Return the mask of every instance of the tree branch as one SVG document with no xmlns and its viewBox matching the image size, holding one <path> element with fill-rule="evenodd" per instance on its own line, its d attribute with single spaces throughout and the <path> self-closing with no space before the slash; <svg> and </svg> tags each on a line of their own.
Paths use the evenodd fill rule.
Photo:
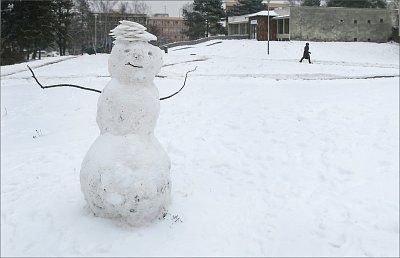
<svg viewBox="0 0 400 258">
<path fill-rule="evenodd" d="M 164 100 L 169 98 L 172 97 L 180 92 L 185 86 L 188 74 L 188 73 L 193 72 L 197 69 L 197 65 L 193 70 L 187 71 L 185 77 L 183 85 L 178 91 L 173 94 L 166 97 L 160 98 L 160 100 Z"/>
<path fill-rule="evenodd" d="M 31 72 L 33 77 L 37 83 L 42 89 L 58 87 L 73 87 L 85 90 L 92 91 L 96 92 L 101 93 L 102 91 L 96 89 L 88 88 L 76 85 L 70 84 L 58 84 L 54 85 L 44 86 L 39 82 L 31 68 L 27 65 L 28 68 Z"/>
<path fill-rule="evenodd" d="M 32 74 L 32 76 L 35 80 L 36 82 L 42 89 L 60 87 L 73 87 L 85 90 L 92 91 L 100 93 L 102 93 L 102 91 L 96 89 L 88 88 L 76 85 L 70 84 L 60 84 L 44 86 L 39 82 L 34 73 L 32 69 L 27 65 L 28 68 Z M 164 97 L 160 98 L 160 100 L 164 100 L 172 97 L 179 93 L 185 86 L 186 84 L 187 77 L 190 72 L 193 72 L 197 69 L 197 65 L 193 70 L 187 71 L 185 77 L 183 85 L 178 91 L 171 95 Z M 129 62 L 127 65 L 131 65 Z"/>
</svg>

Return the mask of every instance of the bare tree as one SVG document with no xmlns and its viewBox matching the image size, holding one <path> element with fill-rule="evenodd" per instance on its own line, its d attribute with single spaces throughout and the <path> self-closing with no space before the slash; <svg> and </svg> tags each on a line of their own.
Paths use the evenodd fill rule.
<svg viewBox="0 0 400 258">
<path fill-rule="evenodd" d="M 148 5 L 143 1 L 137 1 L 139 0 L 131 1 L 119 1 L 119 5 L 118 3 L 120 13 L 125 13 L 144 14 L 148 14 L 150 9 Z"/>
<path fill-rule="evenodd" d="M 398 0 L 393 0 L 389 2 L 388 0 L 388 9 L 399 9 L 400 5 L 400 1 Z"/>
<path fill-rule="evenodd" d="M 128 4 L 128 2 L 120 2 L 119 7 L 119 12 L 122 14 L 129 13 L 130 11 L 128 7 L 129 7 Z"/>
<path fill-rule="evenodd" d="M 91 8 L 94 13 L 107 13 L 111 12 L 113 8 L 117 5 L 118 2 L 116 1 L 110 0 L 112 1 L 106 0 L 90 0 L 89 3 Z"/>
<path fill-rule="evenodd" d="M 132 13 L 139 14 L 148 14 L 150 9 L 148 5 L 142 1 L 137 1 L 137 0 L 135 1 L 129 1 L 129 2 L 131 5 Z"/>
</svg>

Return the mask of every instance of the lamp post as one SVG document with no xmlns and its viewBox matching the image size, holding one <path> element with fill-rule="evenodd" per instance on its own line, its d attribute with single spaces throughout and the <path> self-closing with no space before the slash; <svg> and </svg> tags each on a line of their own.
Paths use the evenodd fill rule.
<svg viewBox="0 0 400 258">
<path fill-rule="evenodd" d="M 267 27 L 267 31 L 268 47 L 267 52 L 269 56 L 269 48 L 270 32 L 270 27 L 269 22 L 270 18 L 269 13 L 269 8 L 270 0 L 267 1 L 268 10 L 268 14 Z"/>
<path fill-rule="evenodd" d="M 94 25 L 95 30 L 94 35 L 95 35 L 94 38 L 94 50 L 96 53 L 97 43 L 97 18 L 98 14 L 94 14 L 95 20 L 95 25 L 94 23 L 95 27 Z"/>
</svg>

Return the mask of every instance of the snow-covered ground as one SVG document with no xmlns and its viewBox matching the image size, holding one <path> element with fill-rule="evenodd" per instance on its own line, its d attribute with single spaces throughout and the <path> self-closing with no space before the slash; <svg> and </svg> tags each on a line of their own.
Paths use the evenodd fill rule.
<svg viewBox="0 0 400 258">
<path fill-rule="evenodd" d="M 95 217 L 87 207 L 80 190 L 79 173 L 82 159 L 99 132 L 95 119 L 98 93 L 71 88 L 40 89 L 23 64 L 1 68 L 1 256 L 276 256 L 399 256 L 399 44 L 310 42 L 313 64 L 299 63 L 305 42 L 270 42 L 270 53 L 268 57 L 266 43 L 252 40 L 212 41 L 192 46 L 171 48 L 164 56 L 164 66 L 155 81 L 162 96 L 166 96 L 181 88 L 186 72 L 197 67 L 197 71 L 190 73 L 183 92 L 163 102 L 155 134 L 171 158 L 172 203 L 165 219 L 143 228 L 125 228 L 111 220 Z M 42 84 L 72 83 L 101 90 L 110 79 L 107 70 L 108 55 L 81 56 L 60 61 L 61 57 L 29 62 Z"/>
</svg>

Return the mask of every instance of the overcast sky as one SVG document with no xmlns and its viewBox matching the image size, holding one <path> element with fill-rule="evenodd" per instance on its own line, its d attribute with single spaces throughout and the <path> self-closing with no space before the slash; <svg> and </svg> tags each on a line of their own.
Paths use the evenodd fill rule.
<svg viewBox="0 0 400 258">
<path fill-rule="evenodd" d="M 183 7 L 182 6 L 188 3 L 192 3 L 194 1 L 172 1 L 174 0 L 166 1 L 161 1 L 145 0 L 141 0 L 144 2 L 150 7 L 150 10 L 151 14 L 158 13 L 167 13 L 172 17 L 179 17 L 179 15 L 182 15 L 182 10 L 179 10 Z"/>
</svg>

